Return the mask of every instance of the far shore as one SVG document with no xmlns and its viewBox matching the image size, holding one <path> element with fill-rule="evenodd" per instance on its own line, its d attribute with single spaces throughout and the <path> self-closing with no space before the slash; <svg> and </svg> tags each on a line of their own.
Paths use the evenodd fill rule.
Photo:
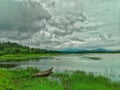
<svg viewBox="0 0 120 90">
<path fill-rule="evenodd" d="M 21 61 L 32 60 L 30 59 L 34 60 L 37 60 L 44 56 L 47 56 L 45 57 L 50 56 L 52 56 L 61 55 L 57 53 L 47 53 L 45 54 L 9 54 L 1 55 L 0 58 L 0 62 L 13 61 Z"/>
<path fill-rule="evenodd" d="M 15 61 L 21 61 L 34 60 L 40 60 L 41 58 L 41 57 L 45 56 L 46 57 L 55 56 L 69 54 L 78 54 L 82 55 L 87 54 L 120 54 L 120 53 L 48 53 L 34 54 L 26 54 L 20 53 L 18 54 L 8 54 L 0 55 L 0 62 L 5 62 L 10 61 L 8 62 Z"/>
</svg>

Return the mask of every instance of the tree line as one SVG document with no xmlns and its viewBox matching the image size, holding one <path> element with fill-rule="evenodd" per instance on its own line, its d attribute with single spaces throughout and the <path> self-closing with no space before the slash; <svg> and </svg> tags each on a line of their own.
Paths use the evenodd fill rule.
<svg viewBox="0 0 120 90">
<path fill-rule="evenodd" d="M 49 53 L 49 51 L 44 49 L 31 48 L 27 46 L 24 46 L 16 43 L 6 42 L 0 42 L 0 55 L 7 54 L 14 54 L 23 53 L 27 54 L 38 53 Z"/>
</svg>

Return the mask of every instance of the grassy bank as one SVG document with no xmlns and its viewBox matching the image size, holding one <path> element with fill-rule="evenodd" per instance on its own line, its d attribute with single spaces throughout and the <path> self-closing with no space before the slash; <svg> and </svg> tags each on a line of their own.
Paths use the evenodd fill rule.
<svg viewBox="0 0 120 90">
<path fill-rule="evenodd" d="M 110 80 L 100 76 L 95 76 L 92 74 L 88 74 L 88 75 L 83 72 L 78 71 L 74 72 L 71 74 L 64 73 L 56 74 L 52 74 L 51 77 L 54 78 L 58 78 L 54 80 L 53 80 L 46 78 L 48 77 L 36 78 L 32 78 L 29 76 L 33 73 L 38 72 L 38 70 L 37 69 L 29 68 L 25 70 L 21 69 L 22 70 L 15 70 L 13 71 L 5 69 L 0 69 L 0 90 L 119 90 L 120 88 L 120 83 L 111 82 Z M 59 80 L 59 84 L 58 82 L 57 80 Z"/>
<path fill-rule="evenodd" d="M 0 58 L 0 62 L 9 61 L 18 61 L 31 60 L 31 59 L 34 60 L 39 59 L 43 56 L 51 56 L 60 55 L 56 53 L 47 53 L 45 54 L 9 54 L 1 55 Z"/>
<path fill-rule="evenodd" d="M 57 84 L 57 82 L 53 81 L 51 81 L 47 78 L 30 78 L 29 75 L 32 75 L 30 74 L 38 71 L 37 69 L 27 68 L 29 69 L 23 70 L 12 71 L 5 69 L 0 69 L 0 90 L 62 90 L 62 87 Z"/>
</svg>

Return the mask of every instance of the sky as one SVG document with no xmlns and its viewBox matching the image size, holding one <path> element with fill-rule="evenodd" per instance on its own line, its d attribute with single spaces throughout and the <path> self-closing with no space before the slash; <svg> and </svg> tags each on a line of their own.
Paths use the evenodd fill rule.
<svg viewBox="0 0 120 90">
<path fill-rule="evenodd" d="M 120 0 L 0 0 L 0 41 L 8 41 L 20 43 L 20 39 L 22 45 L 38 48 L 53 50 L 57 50 L 69 48 L 78 48 L 78 49 L 82 48 L 89 49 L 102 48 L 114 50 L 120 50 L 120 4 L 119 6 Z"/>
</svg>

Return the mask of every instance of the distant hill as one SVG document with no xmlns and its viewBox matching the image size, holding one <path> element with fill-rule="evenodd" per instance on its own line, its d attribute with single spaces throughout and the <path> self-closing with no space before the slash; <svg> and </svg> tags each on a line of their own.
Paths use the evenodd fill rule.
<svg viewBox="0 0 120 90">
<path fill-rule="evenodd" d="M 120 53 L 120 50 L 109 50 L 101 48 L 97 48 L 92 50 L 82 49 L 72 48 L 68 48 L 66 49 L 58 50 L 59 52 L 66 53 Z"/>
<path fill-rule="evenodd" d="M 67 53 L 74 52 L 81 52 L 86 51 L 86 49 L 82 49 L 70 48 L 66 48 L 68 49 L 57 50 L 60 52 L 69 52 Z"/>
</svg>

